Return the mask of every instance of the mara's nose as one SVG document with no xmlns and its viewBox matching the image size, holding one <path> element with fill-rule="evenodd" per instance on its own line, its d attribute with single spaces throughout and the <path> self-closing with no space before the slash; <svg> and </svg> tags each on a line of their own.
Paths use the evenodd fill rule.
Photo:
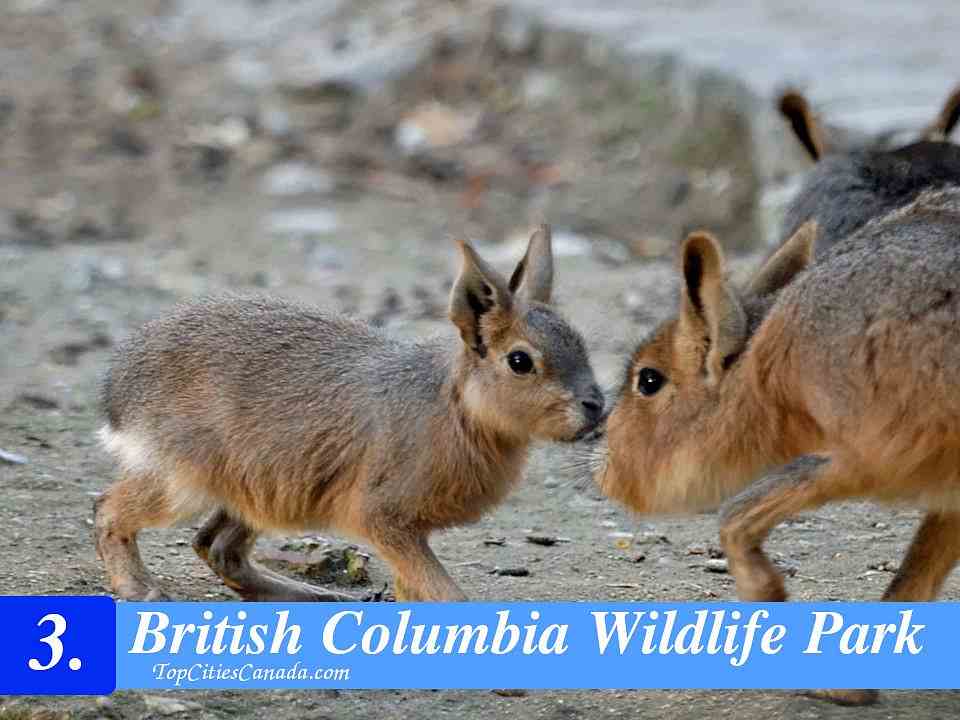
<svg viewBox="0 0 960 720">
<path fill-rule="evenodd" d="M 599 388 L 595 386 L 591 390 L 591 397 L 582 401 L 588 422 L 592 424 L 598 423 L 602 418 L 604 407 L 604 400 L 603 395 Z"/>
</svg>

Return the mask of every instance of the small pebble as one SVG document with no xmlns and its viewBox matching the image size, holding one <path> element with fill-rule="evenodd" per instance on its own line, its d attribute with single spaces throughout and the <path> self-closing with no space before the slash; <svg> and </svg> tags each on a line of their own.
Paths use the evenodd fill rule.
<svg viewBox="0 0 960 720">
<path fill-rule="evenodd" d="M 266 229 L 270 232 L 277 235 L 323 235 L 335 232 L 340 226 L 339 218 L 334 211 L 325 208 L 303 207 L 301 208 L 290 208 L 272 211 L 265 220 Z"/>
<path fill-rule="evenodd" d="M 705 561 L 704 567 L 707 572 L 718 573 L 728 573 L 728 564 L 726 559 L 716 558 L 712 558 Z"/>
<path fill-rule="evenodd" d="M 0 462 L 1 462 L 13 465 L 22 465 L 27 464 L 28 460 L 25 456 L 12 452 L 0 449 Z"/>
<path fill-rule="evenodd" d="M 142 697 L 144 703 L 149 714 L 167 716 L 188 713 L 193 714 L 202 709 L 202 707 L 199 703 L 170 696 L 151 696 L 147 695 Z"/>
<path fill-rule="evenodd" d="M 261 182 L 262 191 L 267 195 L 276 196 L 294 196 L 312 193 L 330 193 L 334 188 L 334 182 L 332 178 L 319 170 L 305 163 L 299 162 L 288 162 L 276 165 L 264 173 Z"/>
<path fill-rule="evenodd" d="M 526 577 L 530 575 L 530 572 L 527 568 L 519 567 L 517 568 L 495 568 L 494 573 L 500 576 L 515 577 Z"/>
<path fill-rule="evenodd" d="M 17 396 L 17 401 L 39 410 L 50 410 L 57 409 L 59 405 L 58 401 L 45 395 L 38 393 L 25 392 Z"/>
</svg>

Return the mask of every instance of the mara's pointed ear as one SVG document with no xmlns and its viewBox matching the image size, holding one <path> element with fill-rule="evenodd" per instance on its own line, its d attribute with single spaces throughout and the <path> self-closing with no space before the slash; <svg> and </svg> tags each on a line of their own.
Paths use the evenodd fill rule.
<svg viewBox="0 0 960 720">
<path fill-rule="evenodd" d="M 813 260 L 818 232 L 818 226 L 816 220 L 810 220 L 805 223 L 757 270 L 746 287 L 746 295 L 751 296 L 765 296 L 773 294 L 788 284 L 798 274 L 807 268 Z"/>
<path fill-rule="evenodd" d="M 790 123 L 794 133 L 813 160 L 817 161 L 829 151 L 823 128 L 818 120 L 806 98 L 796 90 L 788 90 L 780 96 L 778 104 L 779 111 Z"/>
<path fill-rule="evenodd" d="M 681 313 L 681 323 L 687 332 L 706 336 L 708 344 L 705 369 L 710 384 L 717 383 L 729 365 L 744 349 L 748 336 L 747 317 L 739 298 L 726 279 L 724 258 L 720 246 L 712 236 L 705 232 L 695 232 L 688 236 L 682 248 L 683 294 Z"/>
<path fill-rule="evenodd" d="M 485 315 L 509 313 L 512 309 L 512 296 L 504 279 L 480 257 L 468 242 L 462 240 L 457 242 L 462 254 L 462 265 L 460 273 L 452 289 L 448 313 L 450 319 L 459 330 L 463 342 L 481 356 L 485 357 L 487 350 L 482 331 L 482 320 Z"/>
<path fill-rule="evenodd" d="M 943 105 L 937 118 L 922 134 L 923 139 L 934 141 L 943 141 L 948 138 L 960 119 L 960 85 L 952 92 Z"/>
<path fill-rule="evenodd" d="M 543 224 L 531 235 L 525 255 L 518 264 L 509 281 L 509 290 L 529 301 L 548 303 L 552 300 L 553 273 L 552 233 L 549 225 Z"/>
</svg>

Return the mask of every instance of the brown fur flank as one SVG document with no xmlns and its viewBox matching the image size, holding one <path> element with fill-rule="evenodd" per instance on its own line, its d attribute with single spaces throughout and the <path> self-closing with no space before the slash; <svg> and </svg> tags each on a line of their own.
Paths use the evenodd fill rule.
<svg viewBox="0 0 960 720">
<path fill-rule="evenodd" d="M 245 598 L 263 600 L 330 600 L 348 597 L 293 582 L 254 566 L 247 557 L 258 532 L 327 529 L 371 543 L 395 570 L 398 597 L 411 600 L 453 600 L 465 597 L 426 545 L 430 532 L 477 520 L 503 498 L 520 477 L 531 439 L 571 440 L 595 427 L 603 403 L 580 336 L 549 307 L 553 262 L 548 228 L 536 232 L 511 287 L 464 242 L 464 267 L 452 293 L 450 314 L 464 341 L 436 340 L 409 344 L 357 321 L 272 298 L 220 297 L 184 305 L 135 334 L 119 350 L 105 382 L 104 403 L 109 423 L 101 435 L 106 447 L 119 461 L 121 477 L 98 502 L 96 517 L 97 544 L 115 591 L 124 598 L 154 598 L 162 594 L 141 564 L 136 548 L 136 532 L 211 510 L 215 512 L 195 541 L 196 550 L 227 583 Z M 529 361 L 529 367 L 512 357 L 518 352 Z"/>
</svg>

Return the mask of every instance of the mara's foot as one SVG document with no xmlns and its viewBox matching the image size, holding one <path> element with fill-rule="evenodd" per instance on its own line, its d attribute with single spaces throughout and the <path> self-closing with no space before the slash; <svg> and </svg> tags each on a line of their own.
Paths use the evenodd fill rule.
<svg viewBox="0 0 960 720">
<path fill-rule="evenodd" d="M 154 584 L 128 578 L 126 578 L 121 581 L 111 581 L 113 591 L 118 600 L 134 602 L 155 602 L 168 601 L 171 599 L 164 591 Z"/>
<path fill-rule="evenodd" d="M 345 593 L 294 580 L 252 564 L 244 574 L 243 583 L 226 582 L 246 601 L 261 602 L 359 602 L 361 598 Z"/>
<path fill-rule="evenodd" d="M 877 702 L 879 695 L 878 690 L 862 689 L 827 689 L 825 690 L 813 690 L 803 691 L 803 694 L 816 699 L 825 700 L 843 706 L 858 706 L 871 705 Z"/>
</svg>

